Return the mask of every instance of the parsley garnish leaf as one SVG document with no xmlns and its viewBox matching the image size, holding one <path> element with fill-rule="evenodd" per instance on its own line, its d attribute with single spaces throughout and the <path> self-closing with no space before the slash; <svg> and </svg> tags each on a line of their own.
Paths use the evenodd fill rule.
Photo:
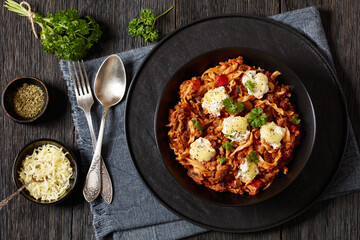
<svg viewBox="0 0 360 240">
<path fill-rule="evenodd" d="M 250 92 L 254 93 L 254 89 L 256 84 L 253 82 L 249 80 L 245 82 L 245 87 L 250 90 Z"/>
<path fill-rule="evenodd" d="M 194 127 L 200 130 L 201 134 L 203 129 L 203 128 L 199 122 L 199 121 L 193 119 L 192 122 Z"/>
<path fill-rule="evenodd" d="M 132 19 L 129 23 L 128 28 L 129 35 L 130 35 L 134 37 L 140 37 L 144 38 L 144 39 L 147 43 L 148 41 L 153 42 L 157 40 L 159 36 L 159 32 L 156 28 L 155 30 L 154 27 L 155 23 L 158 18 L 164 15 L 174 8 L 172 7 L 167 10 L 161 14 L 156 17 L 154 16 L 153 12 L 149 9 L 145 9 L 140 12 L 140 18 L 136 18 Z"/>
<path fill-rule="evenodd" d="M 225 134 L 225 137 L 230 138 L 234 138 L 234 136 L 230 134 Z"/>
<path fill-rule="evenodd" d="M 253 108 L 250 113 L 249 117 L 248 118 L 248 123 L 253 127 L 259 127 L 266 124 L 267 120 L 267 115 L 264 113 L 262 113 L 263 109 L 259 108 Z"/>
<path fill-rule="evenodd" d="M 252 162 L 257 163 L 259 160 L 257 155 L 255 151 L 253 151 L 245 158 L 250 162 Z"/>
<path fill-rule="evenodd" d="M 297 119 L 294 115 L 290 121 L 294 124 L 297 125 L 301 122 L 301 119 L 298 118 Z"/>
<path fill-rule="evenodd" d="M 235 143 L 231 142 L 225 142 L 222 146 L 224 149 L 228 150 L 232 150 L 233 148 L 233 144 Z"/>
<path fill-rule="evenodd" d="M 221 157 L 217 159 L 220 163 L 222 165 L 226 160 L 227 162 L 227 158 L 225 157 Z"/>
<path fill-rule="evenodd" d="M 226 98 L 223 102 L 223 104 L 225 108 L 228 112 L 228 113 L 232 114 L 236 114 L 243 111 L 244 107 L 243 103 L 237 102 L 234 103 L 234 102 L 233 98 L 229 97 L 231 98 Z"/>
</svg>

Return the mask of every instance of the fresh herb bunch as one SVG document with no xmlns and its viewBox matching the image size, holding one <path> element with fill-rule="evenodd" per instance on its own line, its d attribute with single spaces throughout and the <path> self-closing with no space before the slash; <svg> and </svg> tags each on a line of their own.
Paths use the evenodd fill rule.
<svg viewBox="0 0 360 240">
<path fill-rule="evenodd" d="M 9 10 L 17 13 L 22 16 L 26 16 L 32 21 L 38 24 L 42 27 L 42 31 L 40 33 L 40 37 L 42 40 L 43 50 L 49 53 L 53 53 L 58 57 L 62 59 L 76 61 L 83 59 L 86 55 L 86 51 L 90 49 L 100 38 L 102 33 L 98 24 L 95 20 L 88 16 L 84 18 L 80 18 L 77 10 L 71 9 L 56 12 L 55 14 L 48 14 L 44 17 L 37 13 L 32 18 L 32 12 L 23 8 L 20 4 L 12 0 L 7 0 L 4 6 L 8 8 Z"/>
<path fill-rule="evenodd" d="M 266 124 L 267 120 L 267 115 L 265 113 L 261 113 L 263 112 L 263 109 L 259 108 L 253 108 L 250 113 L 248 119 L 248 123 L 253 127 L 259 127 Z"/>
<path fill-rule="evenodd" d="M 129 23 L 128 30 L 129 34 L 134 37 L 143 37 L 147 43 L 148 41 L 152 42 L 156 41 L 159 37 L 159 32 L 158 30 L 154 28 L 155 23 L 158 18 L 164 15 L 173 9 L 173 7 L 172 7 L 167 10 L 156 17 L 154 16 L 153 12 L 149 9 L 145 9 L 140 12 L 140 18 L 136 18 L 132 19 Z"/>
<path fill-rule="evenodd" d="M 234 102 L 233 98 L 229 97 L 231 98 L 226 98 L 223 102 L 223 104 L 226 110 L 231 114 L 236 114 L 243 111 L 244 107 L 245 106 L 242 103 L 238 102 Z"/>
</svg>

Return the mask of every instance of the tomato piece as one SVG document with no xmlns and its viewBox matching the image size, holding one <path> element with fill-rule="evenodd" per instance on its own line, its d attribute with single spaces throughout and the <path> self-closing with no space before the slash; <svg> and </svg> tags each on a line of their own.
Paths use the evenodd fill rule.
<svg viewBox="0 0 360 240">
<path fill-rule="evenodd" d="M 255 141 L 257 145 L 261 145 L 260 141 L 257 139 L 255 139 Z"/>
<path fill-rule="evenodd" d="M 263 182 L 261 180 L 257 180 L 252 183 L 250 185 L 256 188 L 258 188 L 262 186 Z"/>
<path fill-rule="evenodd" d="M 290 129 L 291 133 L 295 133 L 296 129 L 297 131 L 297 126 L 293 125 L 290 127 Z"/>
<path fill-rule="evenodd" d="M 216 77 L 216 82 L 217 86 L 221 86 L 226 85 L 229 83 L 228 77 L 225 75 L 220 75 Z"/>
<path fill-rule="evenodd" d="M 200 89 L 201 85 L 201 81 L 199 80 L 192 80 L 193 86 L 194 86 L 194 90 L 197 91 Z"/>
<path fill-rule="evenodd" d="M 191 110 L 190 106 L 186 103 L 182 103 L 181 106 L 182 109 L 189 110 L 190 111 Z"/>
</svg>

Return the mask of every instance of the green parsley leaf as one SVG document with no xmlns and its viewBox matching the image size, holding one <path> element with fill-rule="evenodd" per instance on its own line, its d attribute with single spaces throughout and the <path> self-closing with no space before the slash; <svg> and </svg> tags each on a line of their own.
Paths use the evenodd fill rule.
<svg viewBox="0 0 360 240">
<path fill-rule="evenodd" d="M 194 127 L 200 130 L 201 134 L 203 129 L 203 128 L 199 122 L 199 121 L 193 119 L 192 122 Z"/>
<path fill-rule="evenodd" d="M 221 157 L 217 159 L 220 163 L 222 165 L 226 160 L 227 162 L 227 158 L 225 157 Z"/>
<path fill-rule="evenodd" d="M 298 118 L 297 119 L 294 115 L 290 121 L 294 124 L 297 125 L 301 122 L 301 119 Z"/>
<path fill-rule="evenodd" d="M 263 109 L 259 108 L 253 108 L 250 113 L 249 117 L 248 118 L 248 123 L 253 127 L 259 127 L 266 124 L 267 120 L 267 115 L 264 113 L 262 113 Z"/>
<path fill-rule="evenodd" d="M 256 84 L 253 82 L 249 80 L 250 81 L 246 81 L 245 83 L 245 87 L 250 90 L 250 92 L 254 93 L 254 89 Z"/>
<path fill-rule="evenodd" d="M 231 142 L 225 142 L 222 146 L 224 149 L 228 150 L 232 150 L 233 148 L 233 144 L 235 143 Z"/>
<path fill-rule="evenodd" d="M 154 16 L 153 12 L 149 9 L 145 9 L 140 12 L 140 18 L 137 18 L 133 19 L 129 22 L 128 29 L 129 35 L 130 35 L 134 37 L 142 37 L 147 43 L 148 41 L 152 42 L 156 41 L 159 37 L 159 32 L 156 28 L 155 30 L 154 27 L 155 23 L 158 18 L 164 15 L 174 8 L 172 7 L 167 10 L 161 14 L 156 17 Z"/>
<path fill-rule="evenodd" d="M 34 22 L 42 25 L 42 30 L 39 35 L 42 40 L 43 52 L 53 53 L 58 57 L 65 60 L 77 61 L 82 59 L 86 56 L 86 51 L 90 49 L 100 38 L 102 33 L 98 24 L 95 20 L 88 16 L 84 18 L 80 18 L 78 11 L 74 9 L 69 9 L 67 10 L 59 11 L 54 14 L 48 14 L 44 17 L 36 12 L 35 15 Z M 8 8 L 9 10 L 17 13 L 21 16 L 30 17 L 28 12 L 20 6 L 20 4 L 12 0 L 6 0 L 4 6 Z"/>
<path fill-rule="evenodd" d="M 245 158 L 250 162 L 252 162 L 257 163 L 259 160 L 257 155 L 255 151 L 253 151 Z"/>
<path fill-rule="evenodd" d="M 233 98 L 229 97 L 231 98 L 226 98 L 223 102 L 223 104 L 225 108 L 228 112 L 228 113 L 232 114 L 236 114 L 243 111 L 244 109 L 244 105 L 242 103 L 238 102 L 234 102 Z"/>
<path fill-rule="evenodd" d="M 225 137 L 230 138 L 234 138 L 234 136 L 230 134 L 225 134 Z"/>
</svg>

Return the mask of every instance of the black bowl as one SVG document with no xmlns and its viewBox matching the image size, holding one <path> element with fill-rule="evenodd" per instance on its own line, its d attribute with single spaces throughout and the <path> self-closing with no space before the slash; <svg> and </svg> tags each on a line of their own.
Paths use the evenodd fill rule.
<svg viewBox="0 0 360 240">
<path fill-rule="evenodd" d="M 209 52 L 195 58 L 179 69 L 168 82 L 157 105 L 155 121 L 155 133 L 158 148 L 167 167 L 171 174 L 181 186 L 199 198 L 213 203 L 230 206 L 241 206 L 258 203 L 274 196 L 279 193 L 292 183 L 300 173 L 306 164 L 312 152 L 316 131 L 315 115 L 311 99 L 307 91 L 298 76 L 285 64 L 276 59 L 276 58 L 265 53 L 254 49 L 238 48 L 225 48 Z M 302 120 L 301 137 L 301 143 L 295 148 L 292 161 L 288 164 L 289 170 L 288 175 L 279 174 L 269 188 L 260 192 L 255 196 L 243 196 L 227 192 L 217 192 L 202 185 L 196 184 L 187 174 L 187 170 L 175 160 L 175 155 L 169 146 L 169 139 L 167 135 L 169 128 L 165 127 L 168 123 L 168 119 L 169 109 L 174 107 L 180 99 L 177 94 L 180 84 L 185 80 L 190 79 L 194 76 L 200 76 L 206 69 L 216 66 L 219 62 L 238 57 L 243 55 L 245 64 L 260 67 L 271 72 L 278 70 L 282 74 L 276 79 L 289 86 L 292 93 L 291 101 Z"/>
<path fill-rule="evenodd" d="M 33 141 L 29 143 L 24 147 L 21 150 L 15 159 L 13 166 L 13 178 L 15 185 L 19 188 L 23 186 L 23 183 L 19 179 L 19 172 L 22 165 L 22 161 L 24 160 L 27 155 L 31 155 L 34 149 L 41 146 L 45 144 L 51 144 L 56 146 L 62 149 L 64 153 L 68 152 L 67 157 L 69 159 L 71 167 L 73 168 L 74 174 L 70 181 L 70 186 L 63 195 L 59 197 L 59 199 L 52 201 L 45 201 L 40 199 L 36 199 L 32 196 L 30 194 L 25 188 L 21 193 L 24 197 L 32 202 L 43 205 L 53 205 L 61 202 L 67 198 L 72 192 L 77 182 L 78 178 L 78 167 L 76 161 L 75 155 L 66 147 L 61 143 L 55 140 L 51 139 L 39 139 Z"/>
<path fill-rule="evenodd" d="M 17 122 L 24 123 L 29 123 L 34 121 L 41 117 L 45 111 L 48 105 L 49 99 L 48 91 L 44 83 L 38 79 L 33 77 L 20 77 L 12 80 L 6 87 L 3 92 L 2 97 L 2 105 L 5 112 L 8 117 Z M 40 87 L 44 95 L 44 99 L 42 107 L 38 114 L 31 118 L 25 118 L 23 117 L 18 115 L 14 110 L 13 104 L 13 100 L 12 99 L 17 89 L 21 87 L 24 83 L 26 83 L 30 85 L 34 85 Z"/>
</svg>

